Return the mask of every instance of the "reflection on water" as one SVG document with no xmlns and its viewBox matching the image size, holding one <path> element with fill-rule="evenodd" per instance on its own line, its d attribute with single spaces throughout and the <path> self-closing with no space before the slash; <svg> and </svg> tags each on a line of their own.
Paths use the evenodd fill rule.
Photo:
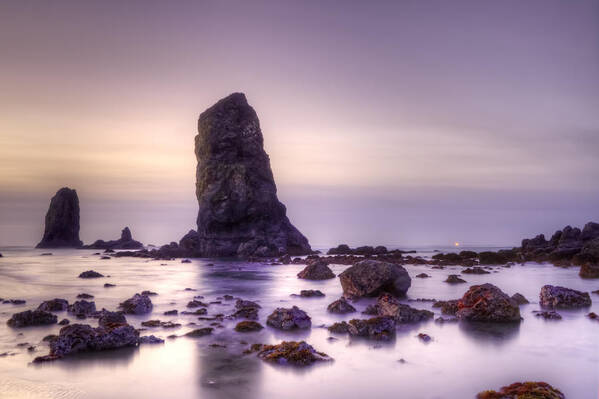
<svg viewBox="0 0 599 399">
<path fill-rule="evenodd" d="M 398 396 L 410 398 L 473 398 L 477 392 L 521 380 L 545 380 L 560 388 L 569 398 L 584 399 L 597 398 L 599 367 L 598 323 L 585 318 L 589 311 L 599 312 L 597 304 L 585 310 L 560 311 L 563 320 L 548 322 L 531 314 L 538 308 L 538 293 L 543 284 L 557 284 L 585 291 L 599 290 L 599 281 L 579 279 L 577 270 L 534 264 L 496 269 L 497 274 L 464 276 L 469 284 L 451 285 L 443 282 L 447 275 L 459 273 L 460 267 L 438 270 L 425 266 L 406 266 L 412 276 L 424 271 L 433 277 L 413 280 L 405 302 L 415 307 L 440 312 L 429 302 L 406 302 L 417 298 L 456 299 L 471 285 L 490 281 L 508 294 L 521 293 L 532 302 L 521 307 L 522 323 L 499 325 L 480 323 L 424 323 L 399 326 L 396 339 L 390 342 L 375 342 L 330 334 L 324 326 L 364 315 L 331 315 L 326 310 L 327 305 L 342 294 L 338 279 L 312 282 L 296 278 L 300 265 L 275 266 L 229 261 L 195 260 L 191 263 L 121 258 L 102 260 L 91 251 L 55 250 L 53 256 L 39 256 L 40 251 L 29 249 L 2 249 L 5 258 L 0 258 L 0 297 L 28 300 L 24 305 L 0 304 L 0 352 L 16 352 L 15 356 L 0 357 L 0 398 L 103 398 L 110 397 L 143 398 L 294 398 L 319 397 L 336 398 Z M 278 331 L 268 327 L 258 332 L 241 334 L 233 330 L 236 321 L 224 319 L 222 328 L 216 326 L 213 335 L 194 339 L 183 337 L 166 340 L 165 344 L 78 355 L 53 363 L 30 365 L 31 359 L 48 351 L 42 337 L 60 330 L 58 325 L 12 330 L 4 323 L 14 312 L 35 308 L 43 300 L 59 297 L 73 302 L 81 291 L 94 295 L 97 308 L 116 309 L 119 302 L 142 290 L 156 291 L 153 314 L 143 316 L 128 316 L 128 321 L 138 328 L 143 320 L 158 319 L 182 323 L 179 329 L 151 328 L 143 332 L 165 338 L 172 334 L 182 335 L 193 328 L 207 327 L 213 322 L 190 315 L 163 316 L 165 310 L 186 310 L 186 303 L 196 295 L 204 296 L 203 302 L 221 302 L 209 304 L 208 315 L 233 313 L 234 302 L 222 298 L 225 293 L 260 303 L 259 321 L 265 326 L 266 317 L 277 307 L 297 305 L 312 317 L 312 329 L 293 332 Z M 241 354 L 253 343 L 275 343 L 283 340 L 304 340 L 333 357 L 336 361 L 301 369 L 265 364 L 254 356 Z M 323 298 L 304 298 L 291 296 L 303 289 L 319 289 L 327 295 Z M 79 273 L 91 268 L 111 278 L 84 280 L 77 278 Z M 427 333 L 434 339 L 426 345 L 417 338 L 418 333 Z M 374 299 L 365 299 L 354 304 L 362 312 Z M 17 344 L 25 342 L 36 347 L 32 353 Z M 347 266 L 331 265 L 337 275 Z M 117 287 L 103 288 L 105 282 L 115 283 Z M 58 319 L 71 316 L 64 312 L 58 312 Z M 97 320 L 83 321 L 95 325 Z"/>
</svg>

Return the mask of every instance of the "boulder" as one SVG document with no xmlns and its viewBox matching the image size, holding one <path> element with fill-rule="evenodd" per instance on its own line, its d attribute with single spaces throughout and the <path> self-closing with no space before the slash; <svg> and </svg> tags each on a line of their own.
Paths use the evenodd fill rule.
<svg viewBox="0 0 599 399">
<path fill-rule="evenodd" d="M 510 385 L 502 387 L 499 391 L 490 390 L 478 393 L 476 397 L 478 399 L 565 399 L 565 395 L 559 390 L 544 382 L 518 382 Z"/>
<path fill-rule="evenodd" d="M 143 248 L 143 244 L 133 239 L 129 227 L 125 227 L 121 232 L 121 236 L 120 239 L 107 241 L 99 240 L 96 241 L 92 244 L 83 246 L 83 248 L 88 249 L 103 249 L 107 250 L 124 249 L 139 249 Z"/>
<path fill-rule="evenodd" d="M 323 293 L 319 290 L 301 290 L 299 296 L 304 297 L 323 297 L 326 295 Z"/>
<path fill-rule="evenodd" d="M 214 329 L 209 327 L 205 328 L 202 328 L 193 330 L 185 334 L 185 336 L 186 336 L 194 338 L 201 337 L 212 334 L 212 333 Z"/>
<path fill-rule="evenodd" d="M 198 134 L 195 138 L 195 154 L 197 159 L 196 178 L 196 194 L 199 206 L 197 221 L 197 233 L 191 237 L 195 244 L 186 238 L 186 247 L 192 247 L 196 256 L 210 257 L 214 256 L 267 257 L 289 255 L 302 255 L 312 253 L 307 239 L 292 225 L 286 215 L 286 208 L 277 198 L 275 184 L 268 157 L 263 147 L 263 138 L 256 112 L 248 103 L 244 94 L 234 93 L 218 102 L 200 115 L 198 123 Z"/>
<path fill-rule="evenodd" d="M 332 359 L 324 353 L 316 351 L 312 346 L 303 341 L 299 342 L 291 341 L 284 341 L 276 345 L 264 345 L 258 354 L 259 358 L 265 361 L 275 363 L 282 365 L 305 366 L 309 365 L 315 362 L 326 361 L 331 361 Z"/>
<path fill-rule="evenodd" d="M 398 323 L 410 323 L 428 320 L 433 318 L 434 313 L 427 310 L 420 310 L 413 308 L 406 304 L 402 304 L 394 297 L 386 293 L 379 296 L 377 300 L 377 304 L 375 306 L 377 316 L 386 316 L 391 317 Z"/>
<path fill-rule="evenodd" d="M 515 294 L 511 296 L 513 297 L 511 297 L 514 301 L 520 305 L 524 304 L 528 304 L 529 302 L 522 294 L 518 293 Z"/>
<path fill-rule="evenodd" d="M 372 260 L 364 260 L 357 263 L 347 269 L 339 275 L 345 298 L 372 297 L 387 292 L 397 296 L 404 296 L 411 285 L 411 278 L 405 269 L 401 266 L 396 264 Z"/>
<path fill-rule="evenodd" d="M 328 255 L 341 255 L 352 254 L 353 251 L 351 249 L 347 244 L 339 244 L 338 246 L 334 248 L 330 248 L 327 252 Z"/>
<path fill-rule="evenodd" d="M 460 278 L 459 275 L 457 275 L 451 274 L 453 275 L 448 275 L 447 279 L 444 282 L 452 284 L 466 283 L 466 281 Z"/>
<path fill-rule="evenodd" d="M 421 278 L 427 278 L 432 277 L 425 273 L 421 273 L 417 275 L 414 277 Z"/>
<path fill-rule="evenodd" d="M 153 335 L 148 335 L 150 336 L 143 336 L 139 338 L 139 344 L 160 344 L 165 342 L 164 340 Z"/>
<path fill-rule="evenodd" d="M 301 271 L 297 274 L 298 278 L 312 280 L 321 280 L 330 279 L 336 276 L 328 266 L 326 261 L 319 259 L 318 260 L 311 262 Z"/>
<path fill-rule="evenodd" d="M 311 319 L 307 314 L 307 313 L 295 306 L 291 308 L 278 308 L 273 311 L 273 313 L 268 316 L 266 324 L 274 328 L 286 330 L 311 328 Z"/>
<path fill-rule="evenodd" d="M 74 315 L 79 318 L 84 318 L 91 315 L 96 312 L 95 302 L 83 300 L 78 300 L 80 301 L 76 301 L 68 306 L 68 312 Z"/>
<path fill-rule="evenodd" d="M 234 329 L 238 332 L 254 332 L 263 329 L 263 327 L 260 323 L 253 321 L 244 321 L 237 323 L 237 324 Z"/>
<path fill-rule="evenodd" d="M 442 314 L 455 316 L 458 310 L 458 304 L 459 300 L 448 300 L 446 301 L 436 301 L 432 306 L 435 308 L 441 308 L 441 310 Z"/>
<path fill-rule="evenodd" d="M 103 309 L 99 314 L 98 321 L 99 326 L 103 327 L 107 327 L 113 324 L 127 324 L 126 318 L 122 312 L 114 312 L 108 311 Z"/>
<path fill-rule="evenodd" d="M 49 300 L 43 302 L 38 306 L 38 310 L 48 311 L 53 312 L 58 311 L 62 311 L 67 310 L 68 306 L 68 301 L 64 299 L 56 298 L 55 299 Z"/>
<path fill-rule="evenodd" d="M 83 243 L 79 238 L 80 222 L 80 213 L 78 197 L 76 191 L 65 186 L 59 190 L 51 200 L 50 205 L 45 217 L 45 228 L 42 240 L 37 244 L 36 248 L 48 248 L 71 247 L 77 248 L 81 247 Z"/>
<path fill-rule="evenodd" d="M 141 295 L 136 293 L 134 296 L 121 303 L 119 306 L 124 312 L 126 314 L 146 314 L 152 311 L 153 306 L 150 298 L 145 295 Z"/>
<path fill-rule="evenodd" d="M 81 273 L 80 274 L 78 277 L 81 278 L 96 278 L 105 277 L 102 274 L 92 270 L 88 270 Z"/>
<path fill-rule="evenodd" d="M 599 264 L 595 265 L 592 265 L 588 263 L 584 263 L 580 268 L 579 272 L 579 276 L 583 278 L 599 278 Z"/>
<path fill-rule="evenodd" d="M 327 310 L 332 313 L 341 314 L 345 314 L 355 312 L 356 310 L 346 299 L 342 297 L 328 305 Z"/>
<path fill-rule="evenodd" d="M 396 333 L 395 322 L 392 317 L 381 316 L 368 319 L 353 319 L 348 322 L 348 331 L 351 337 L 360 337 L 375 340 L 387 341 L 394 338 Z"/>
<path fill-rule="evenodd" d="M 458 319 L 467 321 L 494 322 L 519 322 L 521 318 L 518 304 L 511 298 L 497 287 L 491 284 L 487 283 L 486 284 L 470 286 L 470 288 L 458 302 L 458 310 L 456 314 Z"/>
<path fill-rule="evenodd" d="M 79 352 L 107 350 L 130 346 L 136 346 L 138 342 L 139 333 L 131 326 L 127 324 L 113 324 L 108 327 L 103 327 L 93 328 L 89 325 L 81 324 L 72 324 L 62 328 L 57 338 L 50 342 L 50 354 L 34 360 L 36 362 L 59 359 L 67 355 Z"/>
<path fill-rule="evenodd" d="M 491 273 L 487 271 L 480 267 L 473 267 L 471 268 L 467 268 L 463 270 L 462 271 L 463 274 L 489 274 Z"/>
<path fill-rule="evenodd" d="M 588 293 L 562 287 L 558 286 L 546 285 L 541 288 L 540 295 L 540 305 L 544 307 L 555 308 L 570 308 L 589 307 L 592 303 L 590 296 Z"/>
<path fill-rule="evenodd" d="M 29 310 L 13 314 L 11 318 L 7 322 L 8 326 L 16 328 L 26 327 L 31 326 L 46 325 L 53 324 L 57 323 L 57 316 L 47 311 L 41 310 Z"/>
<path fill-rule="evenodd" d="M 337 322 L 326 328 L 332 333 L 339 334 L 344 334 L 349 332 L 349 325 L 347 322 L 343 321 L 341 322 Z"/>
</svg>

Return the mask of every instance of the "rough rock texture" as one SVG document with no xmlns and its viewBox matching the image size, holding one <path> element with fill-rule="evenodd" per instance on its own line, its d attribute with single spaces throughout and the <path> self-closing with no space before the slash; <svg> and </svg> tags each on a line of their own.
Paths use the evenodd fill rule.
<svg viewBox="0 0 599 399">
<path fill-rule="evenodd" d="M 312 346 L 303 341 L 299 342 L 291 341 L 284 341 L 277 345 L 264 345 L 258 354 L 258 357 L 265 361 L 272 362 L 283 365 L 306 366 L 318 361 L 328 361 L 332 360 L 329 356 L 324 353 L 316 351 Z"/>
<path fill-rule="evenodd" d="M 119 348 L 129 346 L 136 346 L 138 342 L 139 333 L 131 326 L 127 324 L 114 324 L 104 327 L 92 328 L 91 326 L 83 324 L 73 324 L 62 328 L 58 337 L 50 342 L 50 354 L 34 360 L 36 362 L 58 359 L 73 353 L 88 351 L 96 351 Z"/>
<path fill-rule="evenodd" d="M 260 323 L 253 321 L 243 321 L 238 323 L 237 323 L 234 329 L 238 332 L 254 332 L 263 329 L 263 327 Z"/>
<path fill-rule="evenodd" d="M 166 342 L 164 340 L 153 335 L 148 335 L 150 336 L 143 336 L 139 338 L 139 344 L 158 344 Z"/>
<path fill-rule="evenodd" d="M 83 248 L 88 249 L 138 249 L 143 248 L 143 243 L 133 240 L 131 232 L 129 227 L 125 227 L 121 233 L 121 238 L 117 240 L 112 240 L 108 241 L 98 240 L 92 244 L 83 246 Z"/>
<path fill-rule="evenodd" d="M 421 310 L 413 308 L 406 304 L 402 304 L 394 297 L 386 293 L 381 295 L 380 295 L 375 306 L 377 316 L 388 316 L 393 318 L 398 323 L 410 323 L 428 320 L 433 318 L 434 314 L 433 312 L 426 310 Z"/>
<path fill-rule="evenodd" d="M 103 309 L 99 314 L 98 321 L 99 326 L 105 327 L 114 324 L 126 324 L 127 322 L 126 318 L 122 312 L 114 312 L 108 311 Z"/>
<path fill-rule="evenodd" d="M 342 297 L 328 305 L 327 310 L 332 313 L 341 314 L 351 313 L 356 311 L 356 310 L 346 299 Z"/>
<path fill-rule="evenodd" d="M 38 306 L 38 310 L 48 311 L 52 312 L 57 311 L 62 311 L 67 310 L 68 306 L 68 301 L 64 299 L 56 298 L 55 299 L 49 300 L 43 302 Z"/>
<path fill-rule="evenodd" d="M 151 312 L 153 306 L 150 298 L 145 295 L 141 295 L 136 293 L 134 296 L 121 303 L 119 306 L 126 314 L 145 314 Z"/>
<path fill-rule="evenodd" d="M 519 308 L 517 302 L 492 284 L 486 283 L 486 284 L 470 286 L 470 288 L 458 302 L 458 310 L 456 314 L 460 320 L 490 322 L 518 322 L 521 320 Z"/>
<path fill-rule="evenodd" d="M 81 273 L 80 274 L 78 277 L 81 278 L 100 278 L 105 276 L 102 274 L 92 270 L 88 270 Z"/>
<path fill-rule="evenodd" d="M 522 383 L 519 382 L 503 387 L 498 391 L 491 390 L 478 393 L 476 399 L 565 399 L 565 395 L 559 390 L 544 382 L 526 382 Z"/>
<path fill-rule="evenodd" d="M 57 322 L 57 316 L 49 312 L 42 310 L 28 310 L 23 312 L 13 314 L 11 318 L 7 322 L 8 326 L 17 328 L 30 326 L 45 325 L 53 324 Z"/>
<path fill-rule="evenodd" d="M 572 261 L 577 264 L 581 264 L 588 263 L 595 264 L 599 263 L 599 223 L 589 222 L 582 229 L 567 226 L 562 230 L 556 231 L 548 241 L 543 234 L 538 235 L 532 239 L 526 239 L 522 241 L 520 251 L 524 259 L 529 260 L 542 261 L 546 260 L 555 261 Z"/>
<path fill-rule="evenodd" d="M 304 269 L 297 274 L 298 278 L 312 280 L 320 280 L 331 279 L 336 276 L 328 266 L 326 261 L 318 259 L 309 263 Z"/>
<path fill-rule="evenodd" d="M 283 330 L 302 329 L 311 328 L 311 319 L 307 314 L 307 313 L 295 306 L 291 308 L 277 308 L 268 316 L 266 324 L 272 327 Z"/>
<path fill-rule="evenodd" d="M 80 301 L 76 301 L 68 306 L 68 312 L 73 314 L 79 318 L 84 318 L 91 315 L 96 312 L 95 302 L 83 300 L 78 300 Z"/>
<path fill-rule="evenodd" d="M 591 265 L 591 264 L 586 263 L 582 265 L 581 266 L 579 272 L 579 276 L 583 278 L 599 278 L 599 264 L 595 265 Z"/>
<path fill-rule="evenodd" d="M 79 239 L 80 221 L 79 201 L 76 191 L 70 188 L 64 187 L 59 190 L 51 200 L 50 205 L 45 218 L 45 230 L 42 240 L 37 244 L 36 248 L 82 247 L 83 242 Z"/>
<path fill-rule="evenodd" d="M 405 269 L 401 266 L 396 264 L 372 260 L 364 260 L 357 263 L 347 269 L 339 275 L 340 280 L 343 290 L 344 296 L 348 298 L 356 298 L 368 296 L 376 296 L 384 292 L 387 292 L 397 296 L 404 296 L 411 285 L 411 279 Z"/>
<path fill-rule="evenodd" d="M 544 307 L 557 308 L 574 308 L 591 306 L 592 302 L 589 294 L 588 293 L 562 287 L 558 286 L 546 285 L 541 288 L 540 297 L 540 305 Z"/>
<path fill-rule="evenodd" d="M 436 301 L 432 306 L 435 308 L 441 308 L 441 310 L 442 314 L 455 316 L 458 310 L 458 304 L 459 300 L 448 300 L 446 301 Z"/>
<path fill-rule="evenodd" d="M 277 198 L 275 184 L 268 157 L 263 147 L 263 138 L 257 114 L 248 103 L 244 94 L 234 93 L 218 102 L 200 115 L 198 123 L 198 134 L 195 138 L 195 152 L 197 160 L 196 180 L 196 194 L 199 205 L 197 234 L 187 234 L 184 244 L 191 251 L 202 256 L 263 256 L 300 255 L 312 253 L 307 239 L 292 225 L 286 215 L 286 208 Z"/>
<path fill-rule="evenodd" d="M 348 331 L 351 336 L 360 337 L 376 340 L 381 340 L 385 341 L 393 339 L 396 333 L 394 318 L 383 316 L 375 317 L 368 319 L 353 319 L 348 322 Z"/>
</svg>

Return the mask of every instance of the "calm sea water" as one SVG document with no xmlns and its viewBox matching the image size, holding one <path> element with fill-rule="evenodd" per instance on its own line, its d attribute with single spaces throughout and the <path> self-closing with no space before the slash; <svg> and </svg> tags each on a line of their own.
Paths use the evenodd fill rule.
<svg viewBox="0 0 599 399">
<path fill-rule="evenodd" d="M 533 303 L 520 307 L 524 321 L 517 327 L 474 329 L 455 323 L 438 324 L 431 322 L 400 327 L 395 342 L 383 343 L 351 340 L 343 335 L 332 341 L 329 332 L 320 326 L 361 315 L 336 316 L 327 313 L 326 306 L 342 294 L 338 279 L 320 282 L 300 280 L 295 275 L 304 267 L 300 265 L 275 266 L 196 259 L 190 264 L 129 258 L 102 260 L 90 250 L 52 250 L 54 256 L 39 256 L 44 251 L 27 248 L 3 248 L 0 260 L 0 297 L 26 299 L 26 305 L 0 304 L 0 352 L 10 352 L 16 355 L 0 357 L 0 397 L 5 398 L 299 398 L 315 397 L 338 398 L 378 397 L 425 398 L 473 398 L 477 392 L 524 380 L 544 380 L 561 389 L 569 399 L 596 399 L 599 391 L 599 323 L 585 317 L 590 310 L 599 313 L 599 296 L 592 295 L 594 303 L 591 309 L 560 311 L 564 320 L 547 321 L 535 317 L 531 312 L 538 309 L 538 293 L 543 284 L 560 285 L 585 291 L 599 290 L 599 280 L 582 280 L 576 270 L 531 263 L 510 268 L 497 268 L 497 273 L 486 275 L 464 275 L 469 284 L 450 285 L 443 282 L 447 275 L 459 273 L 460 267 L 435 270 L 427 266 L 405 266 L 411 276 L 424 272 L 433 276 L 428 279 L 413 278 L 408 298 L 454 299 L 460 297 L 471 284 L 491 282 L 509 294 L 520 292 Z M 207 303 L 226 293 L 261 303 L 260 322 L 265 325 L 266 318 L 275 307 L 297 305 L 312 317 L 313 329 L 300 332 L 281 332 L 268 327 L 257 333 L 235 333 L 235 321 L 227 321 L 210 336 L 194 339 L 182 337 L 162 344 L 80 355 L 50 363 L 32 365 L 33 358 L 47 353 L 47 346 L 39 342 L 45 335 L 58 332 L 60 325 L 12 329 L 5 323 L 12 313 L 37 307 L 41 301 L 57 297 L 73 301 L 80 292 L 94 294 L 97 308 L 116 309 L 118 303 L 142 290 L 155 290 L 153 314 L 145 316 L 126 316 L 129 322 L 138 327 L 144 319 L 175 320 L 183 325 L 176 330 L 156 328 L 144 332 L 165 338 L 172 333 L 181 334 L 199 326 L 186 326 L 190 321 L 206 327 L 210 322 L 201 322 L 194 316 L 162 316 L 164 310 L 185 310 L 185 304 L 195 295 L 203 295 Z M 254 355 L 244 356 L 242 340 L 252 343 L 275 343 L 284 340 L 304 340 L 333 357 L 336 361 L 302 369 L 275 366 L 261 362 Z M 327 295 L 323 298 L 295 298 L 290 296 L 302 289 L 319 289 Z M 233 303 L 225 302 L 209 306 L 209 314 L 232 313 Z M 77 278 L 79 272 L 93 269 L 111 277 L 87 280 Z M 432 343 L 424 344 L 415 336 L 422 331 L 433 337 Z M 410 302 L 415 307 L 437 311 L 428 302 Z M 24 342 L 38 346 L 32 353 L 17 345 Z M 363 299 L 355 304 L 360 312 L 372 301 Z M 332 265 L 337 275 L 348 266 Z M 117 287 L 103 288 L 105 282 L 115 283 Z M 227 347 L 212 347 L 215 342 Z M 198 292 L 184 291 L 188 286 Z M 96 319 L 87 320 L 95 326 Z"/>
</svg>

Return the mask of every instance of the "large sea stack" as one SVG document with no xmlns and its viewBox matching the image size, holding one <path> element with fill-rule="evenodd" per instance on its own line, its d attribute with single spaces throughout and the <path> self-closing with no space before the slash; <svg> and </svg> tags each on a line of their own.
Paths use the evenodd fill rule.
<svg viewBox="0 0 599 399">
<path fill-rule="evenodd" d="M 51 200 L 49 208 L 45 218 L 45 230 L 42 240 L 37 244 L 37 248 L 81 247 L 83 243 L 79 238 L 80 222 L 80 215 L 79 202 L 76 190 L 65 187 L 59 190 Z"/>
<path fill-rule="evenodd" d="M 258 256 L 301 255 L 310 253 L 311 249 L 307 239 L 292 225 L 286 215 L 286 207 L 278 200 L 276 187 L 270 165 L 270 160 L 263 147 L 263 138 L 256 112 L 248 103 L 243 93 L 233 93 L 215 104 L 200 115 L 198 123 L 198 134 L 195 138 L 195 152 L 197 160 L 196 181 L 196 194 L 199 206 L 197 235 L 191 232 L 182 241 L 182 247 L 201 256 Z"/>
</svg>

